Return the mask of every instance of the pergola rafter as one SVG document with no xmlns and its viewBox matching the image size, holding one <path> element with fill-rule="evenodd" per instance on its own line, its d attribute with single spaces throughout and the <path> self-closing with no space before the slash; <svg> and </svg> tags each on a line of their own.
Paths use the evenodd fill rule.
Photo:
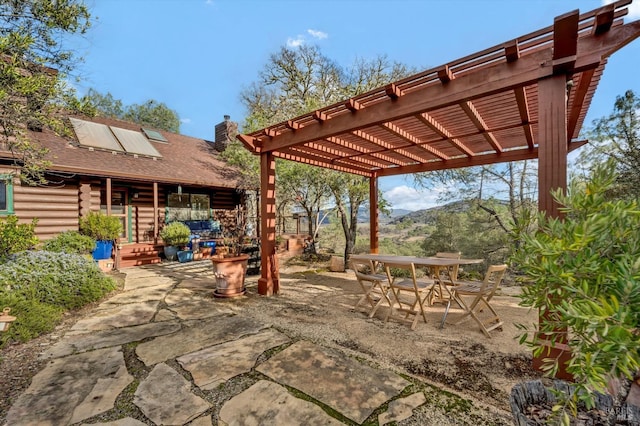
<svg viewBox="0 0 640 426">
<path fill-rule="evenodd" d="M 576 140 L 609 56 L 640 36 L 640 22 L 622 23 L 630 0 L 623 0 L 583 14 L 576 10 L 555 18 L 553 25 L 337 103 L 239 137 L 247 148 L 261 156 L 262 181 L 273 182 L 275 178 L 274 158 L 283 158 L 369 177 L 371 197 L 371 251 L 377 252 L 377 213 L 375 201 L 378 177 L 533 159 L 539 160 L 539 209 L 552 216 L 561 214 L 550 195 L 550 189 L 566 188 L 567 153 L 587 142 Z M 275 195 L 269 183 L 262 186 L 271 193 L 261 193 L 263 277 L 259 281 L 259 293 L 264 294 L 278 293 L 277 272 L 273 270 L 275 255 Z"/>
</svg>

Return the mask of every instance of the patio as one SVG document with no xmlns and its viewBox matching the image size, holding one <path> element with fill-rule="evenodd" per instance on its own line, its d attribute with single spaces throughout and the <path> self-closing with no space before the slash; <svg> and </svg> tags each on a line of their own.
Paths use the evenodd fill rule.
<svg viewBox="0 0 640 426">
<path fill-rule="evenodd" d="M 460 424 L 472 421 L 511 425 L 508 397 L 512 385 L 537 374 L 530 369 L 531 354 L 516 342 L 514 322 L 536 321 L 537 314 L 518 307 L 513 293 L 519 288 L 504 286 L 493 301 L 506 325 L 488 340 L 477 327 L 447 325 L 444 330 L 437 329 L 445 306 L 428 309 L 428 322 L 411 331 L 407 325 L 391 320 L 385 324 L 383 307 L 373 318 L 351 309 L 360 294 L 354 274 L 323 272 L 281 265 L 281 296 L 268 298 L 258 296 L 256 276 L 249 278 L 247 295 L 236 299 L 213 299 L 212 269 L 209 261 L 180 264 L 176 262 L 126 269 L 125 289 L 84 314 L 43 344 L 41 340 L 32 349 L 49 360 L 4 419 L 10 424 L 49 421 L 59 424 L 108 422 L 127 417 L 157 423 L 206 425 L 252 418 L 263 422 L 286 421 L 286 413 L 326 424 L 374 424 L 395 420 L 403 424 Z M 2 368 L 12 369 L 12 362 L 3 362 Z M 91 398 L 98 393 L 102 396 L 96 402 Z M 171 413 L 160 410 L 169 405 Z"/>
</svg>

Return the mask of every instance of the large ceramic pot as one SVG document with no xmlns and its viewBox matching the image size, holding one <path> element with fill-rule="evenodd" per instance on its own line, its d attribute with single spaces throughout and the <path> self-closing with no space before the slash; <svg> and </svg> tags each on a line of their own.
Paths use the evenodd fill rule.
<svg viewBox="0 0 640 426">
<path fill-rule="evenodd" d="M 168 245 L 164 247 L 164 253 L 166 258 L 171 261 L 176 260 L 178 250 L 178 246 L 174 246 Z"/>
<path fill-rule="evenodd" d="M 109 240 L 96 240 L 96 246 L 92 253 L 93 260 L 99 260 L 110 259 L 112 254 L 113 246 L 113 241 Z"/>
<path fill-rule="evenodd" d="M 216 289 L 213 296 L 220 297 L 231 297 L 240 296 L 246 293 L 244 284 L 248 263 L 248 254 L 243 254 L 233 257 L 226 257 L 218 256 L 210 258 L 213 264 L 216 283 Z"/>
</svg>

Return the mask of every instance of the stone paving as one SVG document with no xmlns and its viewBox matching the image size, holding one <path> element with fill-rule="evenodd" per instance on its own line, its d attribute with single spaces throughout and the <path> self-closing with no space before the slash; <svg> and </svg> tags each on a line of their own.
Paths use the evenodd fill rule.
<svg viewBox="0 0 640 426">
<path fill-rule="evenodd" d="M 213 279 L 209 261 L 126 269 L 125 290 L 98 305 L 91 315 L 79 321 L 53 346 L 43 354 L 50 362 L 34 378 L 30 386 L 19 398 L 7 414 L 7 425 L 52 425 L 95 424 L 121 426 L 152 424 L 173 425 L 317 425 L 360 424 L 367 420 L 383 424 L 408 418 L 414 408 L 425 402 L 424 394 L 406 392 L 410 383 L 396 373 L 367 364 L 338 350 L 324 347 L 316 343 L 292 338 L 249 316 L 238 315 L 244 309 L 251 309 L 244 297 L 232 300 L 213 299 Z M 244 375 L 252 379 L 249 384 L 217 405 L 211 393 Z M 385 404 L 389 407 L 376 418 L 371 414 Z"/>
</svg>

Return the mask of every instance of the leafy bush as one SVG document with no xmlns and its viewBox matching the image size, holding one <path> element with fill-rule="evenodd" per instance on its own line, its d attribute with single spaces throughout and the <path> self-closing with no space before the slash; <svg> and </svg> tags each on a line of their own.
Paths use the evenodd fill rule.
<svg viewBox="0 0 640 426">
<path fill-rule="evenodd" d="M 118 217 L 108 216 L 100 212 L 90 212 L 88 215 L 81 218 L 79 223 L 80 233 L 88 236 L 96 240 L 112 241 L 118 238 L 121 234 L 123 230 L 121 221 Z"/>
<path fill-rule="evenodd" d="M 607 392 L 611 377 L 619 378 L 628 385 L 640 368 L 640 309 L 640 207 L 636 201 L 610 200 L 606 195 L 615 181 L 614 167 L 609 163 L 597 168 L 590 182 L 572 181 L 566 196 L 557 190 L 553 195 L 567 217 L 558 220 L 539 215 L 539 231 L 534 235 L 524 235 L 523 245 L 514 257 L 514 264 L 526 274 L 521 305 L 540 309 L 541 320 L 539 329 L 525 330 L 520 341 L 533 347 L 535 354 L 546 356 L 547 344 L 538 336 L 547 335 L 554 342 L 566 340 L 571 349 L 567 370 L 574 377 L 578 390 L 572 396 L 584 401 L 588 407 L 593 406 L 595 391 Z M 547 357 L 544 361 L 549 375 L 554 375 L 558 368 L 558 360 Z M 574 412 L 576 404 L 574 399 L 568 403 Z"/>
<path fill-rule="evenodd" d="M 182 245 L 186 245 L 189 241 L 189 237 L 191 234 L 189 227 L 185 224 L 181 222 L 171 222 L 163 227 L 160 231 L 160 235 L 165 245 L 175 246 Z"/>
<path fill-rule="evenodd" d="M 25 340 L 51 330 L 59 321 L 61 312 L 80 307 L 97 300 L 116 288 L 114 280 L 103 273 L 94 262 L 78 254 L 57 253 L 45 251 L 25 251 L 13 255 L 0 264 L 0 305 L 12 307 L 11 314 L 18 318 L 10 330 L 2 338 L 3 342 L 9 340 Z"/>
<path fill-rule="evenodd" d="M 59 234 L 52 239 L 46 241 L 43 245 L 43 250 L 53 252 L 60 252 L 72 254 L 90 254 L 94 249 L 96 243 L 94 239 L 86 235 L 82 235 L 77 231 L 66 231 Z"/>
<path fill-rule="evenodd" d="M 7 306 L 11 307 L 10 315 L 15 316 L 16 320 L 7 332 L 0 334 L 0 347 L 5 343 L 9 341 L 16 341 L 25 342 L 45 333 L 52 331 L 62 320 L 64 309 L 60 307 L 47 304 L 34 300 L 30 300 L 6 294 L 0 294 L 0 306 L 4 307 Z"/>
<path fill-rule="evenodd" d="M 11 215 L 4 219 L 0 219 L 0 259 L 12 254 L 32 248 L 39 242 L 34 232 L 37 223 L 37 219 L 33 219 L 32 224 L 18 224 L 18 217 Z"/>
</svg>

